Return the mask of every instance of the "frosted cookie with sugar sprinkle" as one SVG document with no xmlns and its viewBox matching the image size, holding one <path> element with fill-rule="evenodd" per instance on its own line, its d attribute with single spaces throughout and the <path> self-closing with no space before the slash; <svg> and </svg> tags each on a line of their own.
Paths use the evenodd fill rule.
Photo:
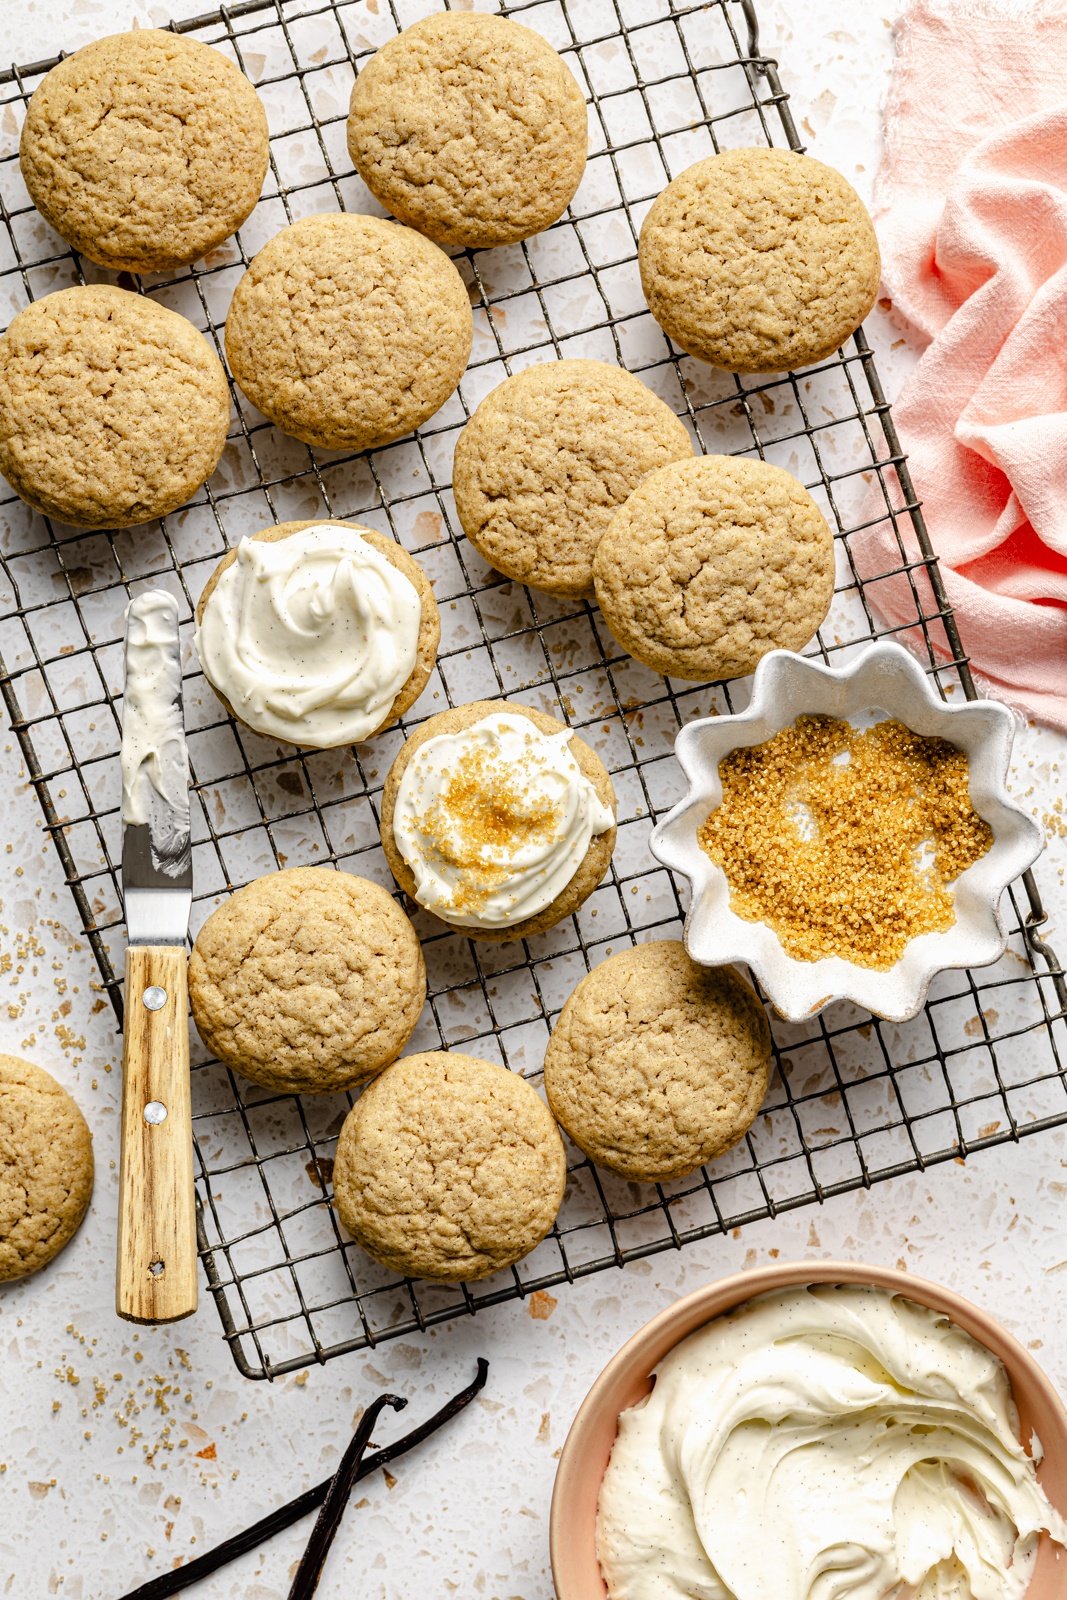
<svg viewBox="0 0 1067 1600">
<path fill-rule="evenodd" d="M 502 941 L 519 939 L 547 930 L 579 908 L 604 876 L 615 844 L 615 800 L 610 776 L 593 749 L 561 723 L 535 708 L 503 701 L 479 701 L 435 715 L 415 730 L 398 753 L 387 776 L 382 796 L 381 829 L 383 849 L 398 884 L 410 897 L 449 926 L 475 939 Z"/>
</svg>

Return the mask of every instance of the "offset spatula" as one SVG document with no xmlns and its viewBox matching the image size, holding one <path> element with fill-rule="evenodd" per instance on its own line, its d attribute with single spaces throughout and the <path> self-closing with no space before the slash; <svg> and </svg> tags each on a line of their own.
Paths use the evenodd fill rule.
<svg viewBox="0 0 1067 1600">
<path fill-rule="evenodd" d="M 186 942 L 192 897 L 188 760 L 182 711 L 177 602 L 167 592 L 155 590 L 136 596 L 127 609 L 124 706 L 122 724 L 122 874 L 127 933 L 116 1305 L 119 1316 L 144 1324 L 174 1321 L 190 1315 L 197 1307 L 197 1268 L 190 1101 Z"/>
</svg>

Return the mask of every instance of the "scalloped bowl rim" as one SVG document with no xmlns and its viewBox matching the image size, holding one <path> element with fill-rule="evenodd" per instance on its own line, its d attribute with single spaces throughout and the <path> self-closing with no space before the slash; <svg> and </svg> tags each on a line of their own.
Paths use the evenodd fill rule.
<svg viewBox="0 0 1067 1600">
<path fill-rule="evenodd" d="M 674 750 L 687 782 L 686 794 L 651 832 L 650 849 L 658 861 L 690 882 L 692 894 L 683 935 L 691 959 L 706 965 L 745 963 L 754 971 L 778 1014 L 792 1021 L 805 1020 L 833 1001 L 848 1000 L 887 1020 L 906 1021 L 920 1011 L 933 978 L 943 970 L 988 966 L 1002 955 L 1008 941 L 999 906 L 1007 886 L 1034 864 L 1044 844 L 1040 829 L 1010 797 L 1006 785 L 1015 725 L 1014 713 L 997 702 L 982 699 L 950 705 L 937 696 L 916 660 L 901 645 L 882 641 L 871 646 L 853 661 L 839 668 L 785 651 L 773 651 L 757 665 L 750 705 L 743 713 L 698 719 L 680 728 Z M 767 923 L 745 921 L 730 910 L 727 877 L 697 843 L 697 827 L 721 801 L 719 763 L 731 749 L 763 743 L 808 710 L 849 718 L 879 710 L 919 732 L 944 737 L 966 751 L 974 806 L 993 828 L 994 842 L 987 854 L 960 876 L 955 887 L 957 918 L 951 929 L 914 938 L 896 964 L 885 971 L 863 968 L 836 956 L 805 963 L 788 956 Z"/>
</svg>

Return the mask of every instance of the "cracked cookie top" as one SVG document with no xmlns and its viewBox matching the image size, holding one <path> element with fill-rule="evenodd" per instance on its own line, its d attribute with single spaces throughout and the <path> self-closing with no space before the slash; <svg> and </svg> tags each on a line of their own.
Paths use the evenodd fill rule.
<svg viewBox="0 0 1067 1600">
<path fill-rule="evenodd" d="M 46 1071 L 20 1058 L 0 1054 L 0 1282 L 16 1280 L 42 1268 L 64 1248 L 81 1224 L 90 1202 L 94 1175 L 92 1139 L 84 1118 L 68 1092 Z"/>
<path fill-rule="evenodd" d="M 473 319 L 468 293 L 457 268 L 438 247 L 410 228 L 365 215 L 326 213 L 309 216 L 283 229 L 260 250 L 236 287 L 226 322 L 226 353 L 235 379 L 250 401 L 285 432 L 321 448 L 367 449 L 398 439 L 427 420 L 454 391 L 467 365 L 473 338 Z"/>
<path fill-rule="evenodd" d="M 763 1009 L 751 987 L 732 968 L 706 969 L 691 961 L 679 940 L 647 941 L 608 958 L 584 978 L 568 999 L 552 1033 L 545 1058 L 545 1087 L 551 1109 L 571 1138 L 591 1159 L 633 1180 L 651 1182 L 685 1176 L 735 1144 L 749 1128 L 765 1097 L 771 1065 L 770 1033 Z"/>
<path fill-rule="evenodd" d="M 161 516 L 183 504 L 213 472 L 224 449 L 229 419 L 229 392 L 222 365 L 205 338 L 186 318 L 144 296 L 111 286 L 95 285 L 58 291 L 30 304 L 15 317 L 0 341 L 0 470 L 23 499 L 47 515 L 83 527 L 125 527 Z"/>
<path fill-rule="evenodd" d="M 775 648 L 798 650 L 809 642 L 826 616 L 833 594 L 835 567 L 832 535 L 823 515 L 803 485 L 787 471 L 763 461 L 731 456 L 706 456 L 665 466 L 647 476 L 613 518 L 593 558 L 596 596 L 611 633 L 629 653 L 657 672 L 701 682 L 747 676 L 766 653 Z"/>
<path fill-rule="evenodd" d="M 425 1002 L 426 976 L 420 945 L 410 921 L 383 888 L 370 881 L 326 867 L 292 868 L 262 877 L 236 892 L 208 918 L 196 939 L 189 966 L 189 989 L 194 1021 L 201 1038 L 220 1060 L 254 1081 L 282 1092 L 324 1092 L 345 1089 L 375 1074 L 400 1053 L 415 1027 Z"/>
<path fill-rule="evenodd" d="M 861 199 L 841 173 L 805 154 L 761 147 L 730 150 L 694 163 L 670 183 L 653 204 L 642 226 L 639 245 L 640 278 L 650 310 L 665 332 L 690 354 L 732 372 L 785 372 L 826 358 L 855 330 L 874 304 L 880 276 L 880 257 L 871 219 Z"/>
<path fill-rule="evenodd" d="M 376 1261 L 401 1274 L 457 1283 L 485 1277 L 524 1257 L 550 1231 L 563 1198 L 567 1172 L 563 1144 L 551 1113 L 529 1083 L 507 1068 L 456 1052 L 432 1052 L 405 1057 L 386 1070 L 363 1094 L 341 1130 L 334 1171 L 335 1199 L 343 1224 Z"/>
<path fill-rule="evenodd" d="M 251 212 L 259 197 L 268 164 L 268 125 L 258 94 L 244 74 L 221 52 L 197 40 L 162 30 L 140 29 L 103 38 L 81 48 L 50 71 L 31 97 L 21 138 L 21 168 L 30 196 L 47 221 L 77 250 L 107 268 L 142 273 L 172 269 L 201 258 L 232 234 Z"/>
<path fill-rule="evenodd" d="M 353 91 L 348 122 L 348 148 L 354 164 L 375 197 L 397 217 L 441 243 L 478 247 L 517 242 L 542 230 L 559 217 L 575 193 L 584 171 L 587 149 L 587 118 L 583 94 L 563 59 L 539 34 L 511 20 L 472 12 L 446 12 L 420 20 L 383 46 L 360 72 Z"/>
<path fill-rule="evenodd" d="M 613 514 L 647 473 L 671 461 L 692 456 L 692 443 L 683 424 L 657 395 L 625 370 L 600 361 L 569 359 L 538 364 L 505 380 L 482 401 L 457 441 L 452 488 L 464 532 L 484 558 L 506 576 L 554 594 L 576 596 L 591 592 L 593 554 Z"/>
</svg>

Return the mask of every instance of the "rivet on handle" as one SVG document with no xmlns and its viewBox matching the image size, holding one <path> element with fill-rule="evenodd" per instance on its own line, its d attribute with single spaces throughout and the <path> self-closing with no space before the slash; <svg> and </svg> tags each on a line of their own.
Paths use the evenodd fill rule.
<svg viewBox="0 0 1067 1600">
<path fill-rule="evenodd" d="M 165 989 L 157 985 L 150 985 L 143 991 L 142 1000 L 145 1007 L 152 1011 L 158 1011 L 166 1005 L 168 997 Z"/>
<path fill-rule="evenodd" d="M 164 1122 L 168 1114 L 166 1105 L 158 1101 L 150 1101 L 144 1108 L 143 1115 L 145 1122 L 151 1125 L 158 1125 Z"/>
</svg>

